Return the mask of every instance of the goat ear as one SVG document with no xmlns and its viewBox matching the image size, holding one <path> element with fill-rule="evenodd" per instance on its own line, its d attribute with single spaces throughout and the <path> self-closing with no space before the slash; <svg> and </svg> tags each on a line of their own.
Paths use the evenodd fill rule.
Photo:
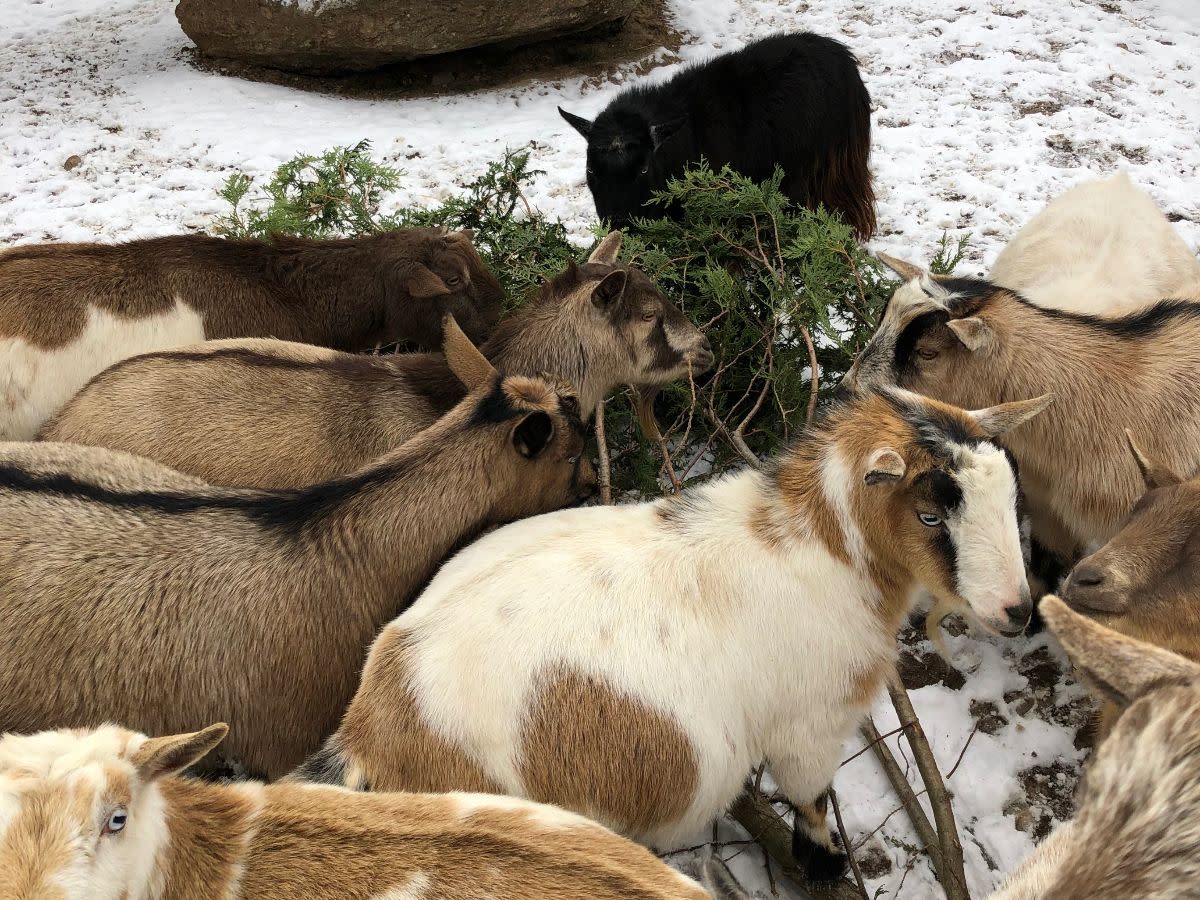
<svg viewBox="0 0 1200 900">
<path fill-rule="evenodd" d="M 591 295 L 592 303 L 600 310 L 609 311 L 618 303 L 624 292 L 627 281 L 627 273 L 623 270 L 617 270 L 606 275 L 593 290 Z"/>
<path fill-rule="evenodd" d="M 513 433 L 513 445 L 521 455 L 530 459 L 536 458 L 549 444 L 553 438 L 554 428 L 552 420 L 547 413 L 540 411 L 528 413 L 515 427 Z"/>
<path fill-rule="evenodd" d="M 922 278 L 926 273 L 923 268 L 891 256 L 885 253 L 877 251 L 875 255 L 878 260 L 906 281 Z"/>
<path fill-rule="evenodd" d="M 443 320 L 443 349 L 449 368 L 469 392 L 486 383 L 496 374 L 496 370 L 489 360 L 482 354 L 461 329 L 453 315 L 447 314 Z"/>
<path fill-rule="evenodd" d="M 571 113 L 558 106 L 558 111 L 563 119 L 585 138 L 589 138 L 593 126 L 593 122 Z"/>
<path fill-rule="evenodd" d="M 442 237 L 445 243 L 450 244 L 463 242 L 472 243 L 474 238 L 474 230 L 469 228 L 465 228 L 456 231 L 447 233 Z"/>
<path fill-rule="evenodd" d="M 443 280 L 435 273 L 427 267 L 421 264 L 417 264 L 409 275 L 406 284 L 407 291 L 413 298 L 426 299 L 449 294 L 450 290 Z"/>
<path fill-rule="evenodd" d="M 895 482 L 903 478 L 906 471 L 906 462 L 895 449 L 888 447 L 876 449 L 868 458 L 864 480 L 867 485 L 872 485 Z"/>
<path fill-rule="evenodd" d="M 1058 596 L 1046 595 L 1039 604 L 1040 613 L 1077 668 L 1097 693 L 1121 706 L 1126 706 L 1156 687 L 1169 682 L 1189 682 L 1200 679 L 1200 665 L 1174 653 L 1116 632 L 1072 610 Z"/>
<path fill-rule="evenodd" d="M 610 265 L 615 265 L 623 238 L 623 233 L 617 229 L 608 233 L 600 242 L 588 259 L 588 263 L 598 263 Z"/>
<path fill-rule="evenodd" d="M 967 412 L 989 436 L 995 437 L 1015 428 L 1042 412 L 1054 402 L 1054 395 L 1046 394 L 1035 398 L 1004 403 L 992 407 Z"/>
<path fill-rule="evenodd" d="M 1128 444 L 1134 456 L 1146 487 L 1149 490 L 1181 483 L 1184 479 L 1163 464 L 1146 455 L 1136 442 L 1133 432 L 1128 429 L 1124 429 Z"/>
<path fill-rule="evenodd" d="M 218 723 L 196 732 L 147 739 L 134 753 L 132 762 L 143 781 L 149 782 L 161 777 L 178 773 L 201 759 L 224 739 L 229 730 L 226 724 Z"/>
<path fill-rule="evenodd" d="M 946 324 L 948 328 L 965 348 L 970 351 L 975 351 L 991 343 L 993 334 L 989 326 L 979 317 L 973 316 L 961 319 L 950 319 Z"/>
<path fill-rule="evenodd" d="M 649 129 L 653 149 L 656 150 L 666 141 L 672 137 L 682 127 L 686 120 L 684 116 L 671 121 L 651 125 Z"/>
</svg>

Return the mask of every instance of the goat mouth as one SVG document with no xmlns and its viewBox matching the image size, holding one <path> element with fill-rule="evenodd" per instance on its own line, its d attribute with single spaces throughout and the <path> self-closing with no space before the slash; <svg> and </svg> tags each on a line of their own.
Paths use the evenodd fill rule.
<svg viewBox="0 0 1200 900">
<path fill-rule="evenodd" d="M 1112 589 L 1083 588 L 1068 582 L 1060 592 L 1061 599 L 1073 610 L 1086 615 L 1120 615 L 1126 611 L 1127 606 L 1124 596 Z"/>
</svg>

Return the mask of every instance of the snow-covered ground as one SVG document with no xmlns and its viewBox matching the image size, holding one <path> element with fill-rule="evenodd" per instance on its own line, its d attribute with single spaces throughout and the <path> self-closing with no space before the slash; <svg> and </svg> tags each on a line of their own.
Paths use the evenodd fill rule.
<svg viewBox="0 0 1200 900">
<path fill-rule="evenodd" d="M 1194 249 L 1200 234 L 1200 1 L 1184 0 L 671 0 L 678 27 L 689 36 L 679 55 L 686 62 L 782 29 L 809 29 L 841 37 L 858 53 L 876 109 L 873 161 L 879 194 L 880 248 L 918 260 L 927 258 L 943 231 L 973 233 L 968 269 L 984 271 L 1007 239 L 1050 198 L 1077 181 L 1124 168 L 1156 198 Z M 536 165 L 546 170 L 529 197 L 544 212 L 565 219 L 581 237 L 594 212 L 583 179 L 583 142 L 555 113 L 558 104 L 590 117 L 633 77 L 631 65 L 608 84 L 583 77 L 435 99 L 368 101 L 313 94 L 196 71 L 183 53 L 188 44 L 165 0 L 8 0 L 0 29 L 0 245 L 36 240 L 117 240 L 206 227 L 223 206 L 215 191 L 232 168 L 263 176 L 291 155 L 370 138 L 378 155 L 398 161 L 409 175 L 395 203 L 432 203 L 506 149 L 537 139 Z M 1035 781 L 1065 795 L 1083 754 L 1072 746 L 1082 691 L 1056 676 L 1060 658 L 1045 636 L 1019 642 L 961 636 L 950 639 L 967 680 L 959 691 L 935 684 L 912 694 L 944 773 L 958 764 L 951 779 L 973 895 L 982 896 L 1029 852 L 1048 805 L 1063 816 L 1063 804 L 1027 796 Z M 835 781 L 849 832 L 868 861 L 868 889 L 915 898 L 939 895 L 914 833 L 869 752 L 842 767 Z M 747 885 L 770 892 L 760 851 L 735 845 L 724 850 Z M 896 725 L 889 704 L 881 703 L 874 719 L 883 733 Z M 74 154 L 83 162 L 68 172 L 63 163 Z M 646 77 L 665 78 L 676 62 Z"/>
</svg>

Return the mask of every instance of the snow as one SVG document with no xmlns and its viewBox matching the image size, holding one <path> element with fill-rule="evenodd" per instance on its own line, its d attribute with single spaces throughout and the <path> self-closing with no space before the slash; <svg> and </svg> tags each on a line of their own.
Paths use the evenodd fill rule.
<svg viewBox="0 0 1200 900">
<path fill-rule="evenodd" d="M 973 234 L 966 271 L 985 271 L 1006 240 L 1047 201 L 1076 182 L 1126 168 L 1169 214 L 1193 249 L 1200 240 L 1200 2 L 1187 0 L 670 0 L 677 25 L 690 36 L 677 58 L 688 62 L 777 30 L 805 28 L 841 37 L 858 53 L 876 107 L 873 158 L 879 196 L 880 249 L 919 261 L 931 255 L 942 232 Z M 119 240 L 204 228 L 224 209 L 215 191 L 231 169 L 264 176 L 293 155 L 370 138 L 377 153 L 408 172 L 395 204 L 434 203 L 507 149 L 536 139 L 535 164 L 546 171 L 529 195 L 532 202 L 583 239 L 593 212 L 583 177 L 583 141 L 557 116 L 556 105 L 590 117 L 635 77 L 632 64 L 603 84 L 579 77 L 449 97 L 388 101 L 346 99 L 224 77 L 192 68 L 171 5 L 157 0 L 20 0 L 7 6 L 0 41 L 0 245 L 43 240 Z M 961 691 L 934 685 L 911 693 L 944 773 L 971 741 L 948 785 L 954 793 L 972 893 L 982 896 L 1032 849 L 1033 841 L 1005 811 L 1023 792 L 1016 773 L 1060 759 L 1075 767 L 1074 728 L 1044 720 L 1045 705 L 1019 712 L 1031 689 L 1017 670 L 1048 638 L 1023 642 L 964 635 L 949 642 L 971 671 Z M 939 895 L 926 862 L 905 848 L 918 843 L 890 788 L 868 752 L 841 768 L 835 781 L 849 832 L 889 857 L 893 869 L 868 880 L 869 891 L 916 898 Z M 758 849 L 729 848 L 735 870 L 748 886 L 770 893 Z M 972 700 L 991 702 L 1008 721 L 993 735 L 973 730 Z M 1078 703 L 1082 690 L 1064 681 L 1051 689 L 1051 704 Z M 882 733 L 896 726 L 889 703 L 879 703 L 873 716 Z M 67 172 L 62 163 L 74 154 L 83 164 Z M 677 61 L 645 77 L 667 78 Z"/>
</svg>

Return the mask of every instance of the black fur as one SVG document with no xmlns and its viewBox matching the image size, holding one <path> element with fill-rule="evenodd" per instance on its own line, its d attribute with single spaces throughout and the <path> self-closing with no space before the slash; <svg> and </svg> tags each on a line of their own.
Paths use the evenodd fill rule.
<svg viewBox="0 0 1200 900">
<path fill-rule="evenodd" d="M 326 741 L 324 745 L 290 774 L 290 778 L 307 783 L 344 786 L 347 766 L 339 745 L 335 736 Z"/>
<path fill-rule="evenodd" d="M 914 376 L 918 373 L 914 359 L 916 346 L 920 338 L 930 330 L 948 321 L 950 315 L 944 311 L 935 310 L 921 314 L 908 323 L 897 338 L 894 351 L 894 369 L 899 376 Z"/>
<path fill-rule="evenodd" d="M 797 203 L 815 208 L 818 203 L 840 212 L 864 240 L 875 231 L 874 198 L 867 162 L 870 144 L 870 99 L 851 51 L 836 40 L 806 32 L 774 35 L 700 64 L 689 66 L 665 83 L 636 86 L 622 93 L 590 123 L 561 110 L 564 118 L 587 138 L 587 179 L 600 217 L 619 227 L 635 216 L 661 214 L 662 207 L 643 208 L 650 195 L 703 156 L 715 170 L 726 164 L 758 182 L 771 177 L 777 165 L 784 170 L 783 191 Z"/>
<path fill-rule="evenodd" d="M 802 827 L 794 827 L 792 834 L 792 855 L 798 867 L 807 874 L 809 880 L 815 882 L 829 882 L 840 878 L 847 866 L 847 856 L 843 853 L 834 851 L 812 840 Z"/>
<path fill-rule="evenodd" d="M 510 420 L 518 414 L 518 410 L 514 407 L 508 395 L 504 390 L 500 379 L 496 379 L 493 384 L 492 389 L 476 406 L 469 421 L 470 427 L 488 426 Z"/>
</svg>

